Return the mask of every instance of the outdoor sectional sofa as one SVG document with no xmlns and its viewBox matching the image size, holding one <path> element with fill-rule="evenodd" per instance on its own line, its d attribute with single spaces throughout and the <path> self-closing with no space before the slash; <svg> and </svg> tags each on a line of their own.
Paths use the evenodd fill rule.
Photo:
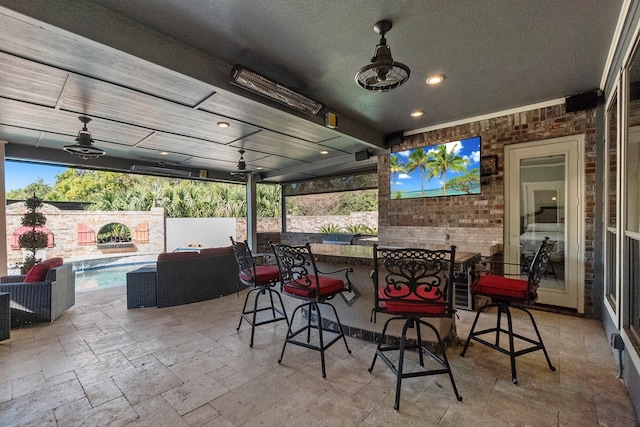
<svg viewBox="0 0 640 427">
<path fill-rule="evenodd" d="M 156 277 L 157 281 L 157 307 L 165 307 L 186 304 L 207 300 L 230 294 L 238 290 L 238 269 L 232 246 L 218 248 L 207 248 L 192 252 L 179 252 L 163 253 L 158 256 Z"/>
<path fill-rule="evenodd" d="M 8 292 L 10 296 L 11 326 L 15 327 L 31 323 L 50 322 L 58 318 L 69 308 L 75 304 L 75 277 L 71 263 L 64 264 L 61 258 L 53 258 L 37 264 L 25 275 L 0 276 L 0 292 Z"/>
</svg>

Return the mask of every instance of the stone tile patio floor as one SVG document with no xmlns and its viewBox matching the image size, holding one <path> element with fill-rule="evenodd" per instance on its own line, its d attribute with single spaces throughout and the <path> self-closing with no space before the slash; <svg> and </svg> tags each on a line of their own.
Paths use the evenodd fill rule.
<svg viewBox="0 0 640 427">
<path fill-rule="evenodd" d="M 459 357 L 461 348 L 451 345 L 447 351 L 463 401 L 456 401 L 446 375 L 404 380 L 400 411 L 393 411 L 395 377 L 379 360 L 372 374 L 367 371 L 376 345 L 353 338 L 347 339 L 353 352 L 350 356 L 340 341 L 327 351 L 327 378 L 322 380 L 319 353 L 289 344 L 281 365 L 278 361 L 286 325 L 282 322 L 259 327 L 253 349 L 248 346 L 250 331 L 246 323 L 236 332 L 244 294 L 173 308 L 126 309 L 125 286 L 78 293 L 76 306 L 54 322 L 11 330 L 11 339 L 0 343 L 0 426 L 126 426 L 371 426 L 388 425 L 425 426 L 637 426 L 632 404 L 621 380 L 616 378 L 617 366 L 599 321 L 539 311 L 534 313 L 557 372 L 550 372 L 540 351 L 518 358 L 518 386 L 511 383 L 508 357 L 478 344 L 472 345 L 464 358 Z M 475 313 L 460 310 L 457 325 L 459 337 L 465 338 Z M 486 314 L 480 320 L 489 323 L 496 317 Z"/>
</svg>

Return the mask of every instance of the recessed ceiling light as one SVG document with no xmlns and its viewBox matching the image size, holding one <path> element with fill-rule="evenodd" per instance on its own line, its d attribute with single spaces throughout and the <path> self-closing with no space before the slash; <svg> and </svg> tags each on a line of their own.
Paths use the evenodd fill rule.
<svg viewBox="0 0 640 427">
<path fill-rule="evenodd" d="M 256 170 L 263 170 L 263 167 L 259 166 L 258 167 L 257 165 Z"/>
<path fill-rule="evenodd" d="M 168 155 L 168 152 L 164 151 L 162 151 L 158 154 L 165 156 Z"/>
<path fill-rule="evenodd" d="M 435 85 L 440 83 L 444 80 L 444 76 L 440 75 L 434 75 L 427 78 L 426 83 L 426 84 L 431 85 Z"/>
<path fill-rule="evenodd" d="M 227 122 L 218 122 L 217 125 L 218 127 L 223 128 L 227 128 L 231 125 Z"/>
<path fill-rule="evenodd" d="M 319 153 L 325 155 L 329 153 L 328 151 L 324 150 Z"/>
<path fill-rule="evenodd" d="M 413 117 L 419 117 L 423 115 L 424 113 L 424 111 L 414 111 L 410 113 L 410 116 Z"/>
</svg>

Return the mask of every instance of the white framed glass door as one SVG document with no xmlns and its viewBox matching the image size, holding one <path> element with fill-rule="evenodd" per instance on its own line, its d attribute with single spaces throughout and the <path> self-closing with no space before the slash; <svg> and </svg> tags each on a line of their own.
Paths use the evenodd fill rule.
<svg viewBox="0 0 640 427">
<path fill-rule="evenodd" d="M 581 201 L 583 196 L 582 135 L 505 146 L 505 261 L 511 265 L 510 274 L 522 272 L 531 261 L 542 240 L 547 237 L 556 242 L 546 273 L 540 283 L 538 303 L 574 309 L 582 313 L 584 309 L 584 289 L 582 251 L 584 216 Z"/>
</svg>

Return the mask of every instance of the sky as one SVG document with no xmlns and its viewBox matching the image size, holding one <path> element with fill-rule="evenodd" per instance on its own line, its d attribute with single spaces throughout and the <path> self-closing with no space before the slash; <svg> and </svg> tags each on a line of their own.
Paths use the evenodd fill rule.
<svg viewBox="0 0 640 427">
<path fill-rule="evenodd" d="M 53 186 L 56 180 L 55 176 L 60 173 L 64 172 L 67 168 L 65 167 L 22 162 L 10 161 L 5 161 L 5 190 L 8 191 L 24 188 L 28 184 L 35 182 L 41 177 L 46 184 Z"/>
</svg>

